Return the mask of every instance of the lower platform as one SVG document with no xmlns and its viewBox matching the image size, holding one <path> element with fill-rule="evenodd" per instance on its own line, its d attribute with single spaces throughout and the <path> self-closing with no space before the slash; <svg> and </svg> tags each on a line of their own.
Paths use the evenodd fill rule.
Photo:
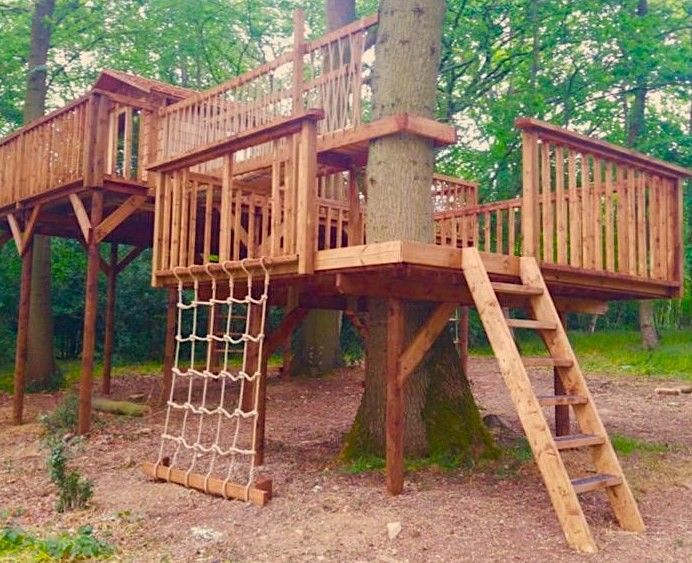
<svg viewBox="0 0 692 563">
<path fill-rule="evenodd" d="M 453 302 L 463 305 L 473 305 L 463 273 L 462 249 L 409 241 L 390 241 L 363 245 L 316 251 L 314 261 L 314 274 L 298 274 L 298 256 L 294 255 L 207 265 L 160 272 L 155 277 L 156 285 L 171 286 L 181 280 L 187 287 L 197 280 L 203 288 L 211 278 L 223 279 L 231 272 L 236 280 L 248 279 L 244 269 L 258 281 L 263 278 L 263 264 L 271 278 L 271 302 L 275 305 L 285 305 L 290 288 L 298 297 L 302 307 L 328 309 L 362 308 L 367 297 L 382 298 L 391 297 L 420 301 Z M 599 271 L 592 271 L 551 264 L 541 264 L 542 273 L 558 308 L 566 312 L 604 313 L 607 301 L 671 297 L 677 289 L 668 283 Z M 520 257 L 480 252 L 491 281 L 512 282 L 519 279 Z M 508 297 L 506 305 L 512 307 L 512 298 Z"/>
</svg>

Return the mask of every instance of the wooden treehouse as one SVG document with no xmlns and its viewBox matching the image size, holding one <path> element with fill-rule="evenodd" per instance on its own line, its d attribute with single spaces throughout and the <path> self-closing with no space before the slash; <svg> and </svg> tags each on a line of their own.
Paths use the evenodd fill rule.
<svg viewBox="0 0 692 563">
<path fill-rule="evenodd" d="M 431 185 L 431 219 L 435 224 L 435 244 L 396 240 L 369 244 L 366 238 L 367 194 L 363 173 L 371 140 L 404 133 L 423 137 L 442 147 L 456 141 L 454 128 L 409 113 L 369 120 L 371 53 L 366 38 L 377 17 L 366 18 L 312 41 L 305 41 L 299 15 L 291 48 L 275 60 L 206 91 L 192 92 L 121 73 L 104 71 L 92 90 L 84 97 L 0 140 L 0 218 L 6 231 L 3 240 L 14 239 L 23 261 L 15 393 L 15 417 L 21 419 L 32 238 L 35 233 L 81 239 L 89 254 L 80 407 L 80 432 L 88 431 L 92 385 L 96 284 L 99 268 L 108 274 L 110 295 L 115 291 L 115 275 L 143 248 L 153 246 L 152 284 L 170 289 L 167 388 L 177 379 L 203 379 L 204 389 L 231 375 L 227 360 L 214 360 L 220 346 L 244 346 L 240 383 L 241 405 L 234 411 L 169 401 L 169 411 L 188 408 L 196 416 L 252 417 L 251 445 L 220 447 L 218 434 L 210 446 L 195 441 L 164 431 L 177 450 L 191 449 L 194 455 L 250 455 L 252 469 L 263 461 L 266 358 L 283 344 L 311 308 L 343 310 L 354 316 L 367 312 L 368 297 L 386 299 L 389 305 L 387 388 L 387 488 L 396 495 L 403 486 L 403 388 L 458 306 L 477 308 L 569 544 L 589 552 L 596 548 L 576 495 L 603 488 L 623 529 L 641 531 L 644 525 L 564 329 L 561 315 L 567 311 L 602 313 L 610 300 L 672 298 L 681 295 L 683 282 L 682 185 L 688 170 L 530 118 L 516 121 L 522 135 L 522 186 L 520 198 L 480 204 L 475 183 L 436 174 Z M 162 455 L 144 468 L 149 474 L 224 496 L 241 497 L 262 504 L 271 496 L 268 487 L 249 482 L 245 485 L 188 467 L 180 469 Z M 403 340 L 402 304 L 410 300 L 435 303 L 432 313 L 410 343 Z M 522 358 L 511 329 L 536 330 L 546 344 L 546 357 Z M 526 367 L 540 365 L 555 369 L 555 394 L 540 397 L 532 390 Z M 561 452 L 578 448 L 589 449 L 595 469 L 586 475 L 568 475 Z M 175 315 L 206 307 L 207 336 L 184 335 Z M 194 358 L 186 369 L 173 362 L 174 343 L 206 346 L 200 368 Z M 134 245 L 131 254 L 118 263 L 116 251 L 105 261 L 98 252 L 101 242 Z M 285 307 L 284 321 L 272 333 L 263 326 L 268 304 Z M 231 305 L 241 305 L 242 338 L 233 340 Z M 558 432 L 551 432 L 545 411 L 554 407 Z M 107 314 L 112 339 L 112 297 Z M 524 310 L 521 316 L 508 318 L 507 310 Z M 570 411 L 579 430 L 570 430 Z"/>
</svg>

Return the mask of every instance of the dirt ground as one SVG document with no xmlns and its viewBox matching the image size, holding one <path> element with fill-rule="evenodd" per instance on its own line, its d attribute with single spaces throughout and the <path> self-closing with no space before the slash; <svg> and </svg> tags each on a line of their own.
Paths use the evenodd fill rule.
<svg viewBox="0 0 692 563">
<path fill-rule="evenodd" d="M 55 494 L 47 476 L 36 415 L 56 405 L 59 395 L 30 395 L 27 400 L 28 425 L 10 426 L 10 397 L 0 397 L 0 508 L 20 526 L 44 535 L 92 524 L 97 535 L 115 544 L 118 559 L 129 561 L 533 561 L 692 561 L 692 396 L 661 396 L 653 393 L 660 380 L 590 376 L 590 384 L 608 431 L 670 446 L 663 452 L 637 451 L 621 458 L 648 528 L 643 535 L 619 530 L 602 491 L 581 497 L 600 550 L 595 556 L 578 555 L 567 547 L 534 462 L 496 464 L 473 471 L 428 469 L 408 474 L 403 495 L 388 497 L 382 472 L 349 473 L 335 463 L 343 433 L 348 430 L 362 393 L 362 370 L 353 367 L 319 380 L 270 380 L 268 388 L 267 455 L 265 471 L 274 480 L 274 499 L 264 508 L 218 499 L 172 484 L 152 482 L 141 473 L 136 464 L 156 459 L 164 412 L 137 419 L 102 414 L 89 439 L 78 446 L 73 463 L 95 482 L 91 509 L 59 516 L 54 512 Z M 519 432 L 519 424 L 494 360 L 472 359 L 470 370 L 475 395 L 485 413 L 495 413 Z M 136 392 L 155 394 L 159 380 L 135 375 L 114 381 L 114 397 L 125 398 Z M 553 378 L 548 370 L 532 370 L 536 390 L 547 389 Z M 403 529 L 395 539 L 388 539 L 387 523 L 399 522 Z"/>
</svg>

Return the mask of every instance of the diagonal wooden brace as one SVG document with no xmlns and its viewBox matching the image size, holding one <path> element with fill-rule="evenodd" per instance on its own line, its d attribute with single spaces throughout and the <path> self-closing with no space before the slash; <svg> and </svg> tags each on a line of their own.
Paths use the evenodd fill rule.
<svg viewBox="0 0 692 563">
<path fill-rule="evenodd" d="M 419 365 L 432 345 L 447 325 L 451 316 L 458 305 L 455 303 L 440 303 L 421 327 L 410 343 L 406 347 L 399 359 L 399 370 L 398 377 L 399 385 L 403 386 L 417 366 Z"/>
<path fill-rule="evenodd" d="M 136 211 L 146 202 L 146 196 L 132 195 L 107 217 L 100 222 L 98 226 L 95 227 L 94 232 L 95 240 L 97 244 L 103 241 L 107 236 Z"/>
</svg>

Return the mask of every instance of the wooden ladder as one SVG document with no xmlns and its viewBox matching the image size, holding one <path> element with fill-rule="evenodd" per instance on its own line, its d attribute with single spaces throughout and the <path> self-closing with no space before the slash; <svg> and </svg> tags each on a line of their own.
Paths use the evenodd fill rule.
<svg viewBox="0 0 692 563">
<path fill-rule="evenodd" d="M 644 531 L 644 524 L 633 496 L 596 408 L 594 402 L 535 258 L 520 257 L 520 284 L 491 282 L 478 250 L 474 247 L 463 248 L 463 269 L 471 294 L 528 440 L 568 543 L 579 551 L 596 552 L 596 546 L 578 499 L 577 494 L 604 488 L 620 525 L 626 531 Z M 526 369 L 528 365 L 548 365 L 556 368 L 564 385 L 565 395 L 538 396 L 534 393 Z M 550 355 L 537 362 L 522 358 L 513 338 L 510 328 L 532 328 L 540 333 Z M 542 408 L 556 405 L 571 405 L 580 430 L 579 434 L 553 437 Z M 596 471 L 593 475 L 571 479 L 562 460 L 561 451 L 581 447 L 589 448 Z M 504 316 L 498 297 L 504 294 L 525 296 L 533 319 L 509 319 Z"/>
</svg>

